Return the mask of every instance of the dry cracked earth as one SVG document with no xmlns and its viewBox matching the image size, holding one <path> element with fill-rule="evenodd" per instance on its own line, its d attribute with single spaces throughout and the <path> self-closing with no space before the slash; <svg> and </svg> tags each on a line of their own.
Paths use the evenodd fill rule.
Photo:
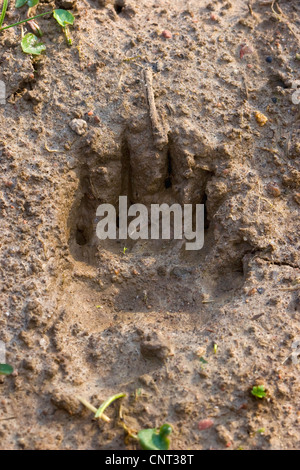
<svg viewBox="0 0 300 470">
<path fill-rule="evenodd" d="M 69 48 L 59 26 L 48 16 L 39 19 L 47 52 L 37 57 L 24 54 L 20 48 L 21 27 L 0 32 L 0 80 L 6 84 L 6 105 L 0 105 L 0 173 L 1 254 L 0 339 L 6 346 L 7 360 L 14 368 L 14 374 L 0 379 L 0 449 L 139 449 L 139 445 L 127 433 L 169 422 L 173 428 L 171 449 L 213 449 L 299 449 L 299 408 L 300 274 L 299 237 L 300 184 L 300 101 L 294 100 L 300 68 L 300 8 L 298 0 L 281 1 L 133 0 L 44 0 L 37 6 L 37 13 L 57 8 L 68 8 L 76 18 L 71 31 L 73 45 Z M 205 245 L 200 251 L 187 251 L 183 240 L 100 240 L 96 236 L 96 208 L 105 202 L 118 207 L 119 196 L 127 196 L 129 203 L 205 204 Z M 125 392 L 127 397 L 108 408 L 109 423 L 93 421 L 93 414 L 77 400 L 79 395 L 96 407 L 116 392 Z M 10 6 L 5 25 L 18 21 L 25 11 Z M 250 393 L 255 385 L 264 385 L 267 395 L 261 400 Z"/>
</svg>

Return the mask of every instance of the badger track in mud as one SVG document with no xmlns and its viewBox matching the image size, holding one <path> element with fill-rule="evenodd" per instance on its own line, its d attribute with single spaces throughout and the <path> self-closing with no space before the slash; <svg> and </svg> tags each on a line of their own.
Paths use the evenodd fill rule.
<svg viewBox="0 0 300 470">
<path fill-rule="evenodd" d="M 220 180 L 215 176 L 216 168 L 220 169 L 228 157 L 225 151 L 205 143 L 197 136 L 197 154 L 189 152 L 194 136 L 187 141 L 187 131 L 170 130 L 168 144 L 159 151 L 155 147 L 147 117 L 137 125 L 127 126 L 118 144 L 119 152 L 106 166 L 100 157 L 91 158 L 89 152 L 79 158 L 85 162 L 79 168 L 79 187 L 69 218 L 70 250 L 75 260 L 100 268 L 105 280 L 108 284 L 111 278 L 109 257 L 113 257 L 115 263 L 120 265 L 120 273 L 117 277 L 120 293 L 113 299 L 118 310 L 144 310 L 148 308 L 167 308 L 175 310 L 199 311 L 199 306 L 212 297 L 216 303 L 218 296 L 232 295 L 231 291 L 242 286 L 243 278 L 242 259 L 249 249 L 246 244 L 239 252 L 237 259 L 220 269 L 219 260 L 212 255 L 212 251 L 216 249 L 214 235 L 214 213 L 207 209 L 213 207 L 216 195 L 211 190 L 208 199 L 207 192 L 208 185 L 213 179 L 216 186 Z M 96 234 L 96 210 L 99 204 L 114 204 L 118 216 L 119 196 L 128 196 L 128 205 L 142 203 L 150 207 L 154 203 L 181 204 L 205 204 L 205 242 L 201 251 L 191 253 L 185 250 L 185 240 L 136 240 L 98 240 Z M 139 268 L 139 280 L 131 280 L 134 266 Z M 218 205 L 222 213 L 222 204 L 227 200 L 225 196 Z M 176 291 L 176 297 L 170 300 L 172 291 Z M 122 258 L 123 245 L 128 249 Z M 149 284 L 154 294 L 148 293 Z"/>
</svg>

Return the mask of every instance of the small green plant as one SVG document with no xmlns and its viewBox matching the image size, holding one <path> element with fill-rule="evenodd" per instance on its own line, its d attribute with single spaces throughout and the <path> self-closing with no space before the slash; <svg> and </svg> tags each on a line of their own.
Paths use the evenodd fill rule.
<svg viewBox="0 0 300 470">
<path fill-rule="evenodd" d="M 252 390 L 251 391 L 252 395 L 256 397 L 261 399 L 265 397 L 266 397 L 265 387 L 263 385 L 259 385 L 257 386 L 253 386 Z"/>
<path fill-rule="evenodd" d="M 7 364 L 0 364 L 0 375 L 9 375 L 13 373 L 13 367 Z"/>
<path fill-rule="evenodd" d="M 171 425 L 167 424 L 163 424 L 159 430 L 155 429 L 147 429 L 139 431 L 137 436 L 140 444 L 143 450 L 168 450 L 170 445 L 170 441 L 168 437 L 171 433 L 172 429 Z"/>
<path fill-rule="evenodd" d="M 44 44 L 32 33 L 27 33 L 23 38 L 21 42 L 21 45 L 23 52 L 30 54 L 37 55 L 41 54 L 46 48 Z"/>
<path fill-rule="evenodd" d="M 143 429 L 138 432 L 132 431 L 127 427 L 121 414 L 121 406 L 119 415 L 121 420 L 120 424 L 130 437 L 138 441 L 143 450 L 168 450 L 170 445 L 170 441 L 168 437 L 172 431 L 172 426 L 168 424 L 163 424 L 158 431 L 158 429 Z M 87 408 L 95 414 L 95 419 L 101 419 L 106 422 L 110 422 L 110 418 L 103 413 L 109 405 L 115 401 L 126 396 L 126 393 L 120 393 L 112 396 L 102 403 L 102 405 L 97 409 L 85 399 L 81 397 L 77 397 L 80 402 Z M 135 393 L 135 398 L 142 393 L 140 388 Z"/>
<path fill-rule="evenodd" d="M 53 16 L 58 23 L 63 29 L 68 45 L 72 45 L 72 41 L 68 27 L 74 23 L 74 17 L 68 10 L 58 9 L 42 13 L 10 25 L 2 27 L 7 9 L 8 5 L 8 0 L 4 0 L 0 21 L 0 32 L 25 23 L 28 23 L 32 29 L 38 36 L 42 35 L 41 31 L 38 25 L 34 20 L 38 18 L 49 14 L 53 14 Z M 33 33 L 28 33 L 22 38 L 21 45 L 23 52 L 36 55 L 41 54 L 46 48 L 44 44 L 40 42 L 38 38 Z M 16 0 L 16 9 L 26 5 L 30 8 L 28 11 L 39 3 L 39 0 Z"/>
<path fill-rule="evenodd" d="M 56 20 L 60 26 L 62 26 L 68 45 L 72 45 L 72 40 L 69 33 L 68 25 L 73 25 L 74 19 L 74 17 L 69 11 L 61 9 L 59 9 L 53 11 L 53 15 Z"/>
<path fill-rule="evenodd" d="M 265 432 L 265 428 L 259 428 L 257 431 L 258 434 L 264 434 Z"/>
<path fill-rule="evenodd" d="M 206 367 L 208 363 L 206 359 L 205 360 L 203 356 L 202 356 L 198 358 L 200 359 L 199 360 L 201 365 L 201 369 L 205 369 L 205 367 Z"/>
<path fill-rule="evenodd" d="M 208 360 L 207 362 L 202 356 L 199 358 L 199 361 L 203 364 L 208 364 Z"/>
</svg>

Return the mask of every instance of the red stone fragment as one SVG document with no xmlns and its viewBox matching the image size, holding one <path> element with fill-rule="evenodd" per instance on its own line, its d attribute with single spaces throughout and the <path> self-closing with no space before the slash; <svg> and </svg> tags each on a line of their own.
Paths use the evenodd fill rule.
<svg viewBox="0 0 300 470">
<path fill-rule="evenodd" d="M 203 419 L 205 420 L 201 420 L 198 424 L 198 428 L 200 431 L 205 430 L 211 428 L 214 424 L 213 420 L 211 419 Z"/>
<path fill-rule="evenodd" d="M 172 38 L 172 34 L 169 30 L 165 30 L 162 32 L 162 36 L 167 39 L 171 39 Z"/>
</svg>

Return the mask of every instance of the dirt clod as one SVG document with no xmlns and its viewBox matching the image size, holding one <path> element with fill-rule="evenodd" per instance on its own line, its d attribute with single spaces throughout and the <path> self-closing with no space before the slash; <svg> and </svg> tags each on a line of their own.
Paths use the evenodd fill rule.
<svg viewBox="0 0 300 470">
<path fill-rule="evenodd" d="M 82 411 L 83 411 L 83 407 L 77 398 L 72 397 L 62 392 L 54 392 L 51 397 L 51 401 L 54 406 L 58 409 L 65 411 L 70 415 L 72 416 L 77 415 L 81 415 Z"/>
<path fill-rule="evenodd" d="M 147 358 L 156 358 L 162 360 L 166 359 L 168 356 L 173 355 L 173 349 L 171 344 L 169 340 L 167 340 L 164 336 L 157 332 L 153 331 L 149 331 L 145 333 L 140 345 L 141 354 Z"/>
<path fill-rule="evenodd" d="M 69 124 L 72 130 L 77 134 L 81 136 L 82 135 L 86 133 L 87 129 L 87 122 L 81 119 L 73 119 Z"/>
</svg>

